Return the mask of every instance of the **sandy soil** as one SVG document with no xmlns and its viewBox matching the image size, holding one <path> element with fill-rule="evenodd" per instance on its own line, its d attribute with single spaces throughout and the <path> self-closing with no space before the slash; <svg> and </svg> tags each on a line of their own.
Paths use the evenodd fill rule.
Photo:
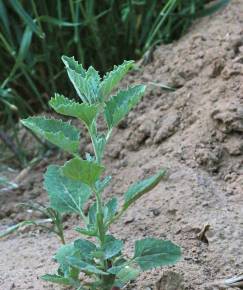
<svg viewBox="0 0 243 290">
<path fill-rule="evenodd" d="M 208 290 L 219 289 L 217 281 L 243 271 L 243 255 L 242 251 L 243 237 L 243 128 L 243 1 L 233 0 L 227 8 L 211 17 L 200 20 L 185 37 L 175 43 L 157 48 L 151 61 L 129 76 L 126 82 L 147 83 L 148 87 L 147 93 L 143 100 L 114 133 L 105 158 L 107 170 L 113 177 L 112 183 L 105 193 L 107 198 L 115 194 L 122 201 L 122 194 L 132 182 L 152 174 L 162 167 L 168 169 L 168 178 L 147 195 L 137 202 L 121 220 L 111 228 L 111 232 L 125 241 L 127 254 L 132 252 L 135 239 L 151 236 L 170 239 L 179 244 L 183 250 L 183 259 L 175 266 L 156 270 L 143 274 L 136 283 L 130 285 L 128 289 L 158 289 L 163 290 L 188 289 L 203 289 Z M 0 290 L 21 289 L 61 289 L 46 283 L 37 278 L 42 274 L 55 272 L 56 266 L 52 260 L 53 255 L 59 246 L 59 241 L 50 233 L 32 228 L 26 228 L 0 241 Z M 65 161 L 63 156 L 57 154 L 49 159 L 45 159 L 22 178 L 18 189 L 0 194 L 0 213 L 1 223 L 0 230 L 19 221 L 37 216 L 33 213 L 21 210 L 16 206 L 20 202 L 31 200 L 47 202 L 47 197 L 42 188 L 42 175 L 49 162 L 58 163 Z M 166 286 L 166 274 L 169 270 L 183 280 L 182 285 L 172 288 Z M 69 217 L 65 223 L 68 240 L 72 240 L 77 234 L 71 229 L 79 223 L 75 217 Z M 207 223 L 210 227 L 203 242 L 198 238 L 198 234 Z M 177 88 L 172 92 L 162 90 L 161 83 Z M 91 147 L 85 140 L 83 147 L 87 150 Z"/>
</svg>

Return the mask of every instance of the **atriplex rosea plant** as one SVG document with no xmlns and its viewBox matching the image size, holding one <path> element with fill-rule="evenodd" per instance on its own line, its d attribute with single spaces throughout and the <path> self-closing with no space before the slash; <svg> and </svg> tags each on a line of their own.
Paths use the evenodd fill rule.
<svg viewBox="0 0 243 290">
<path fill-rule="evenodd" d="M 109 233 L 109 228 L 136 200 L 156 186 L 165 174 L 164 170 L 159 171 L 156 175 L 134 184 L 125 192 L 123 205 L 119 209 L 116 197 L 104 202 L 102 192 L 111 180 L 110 175 L 101 179 L 104 168 L 102 161 L 105 147 L 111 135 L 112 130 L 139 101 L 145 92 L 145 85 L 137 85 L 113 94 L 114 89 L 118 83 L 133 65 L 133 61 L 126 61 L 121 65 L 116 67 L 101 79 L 97 71 L 91 66 L 87 71 L 73 58 L 63 56 L 62 59 L 65 65 L 69 77 L 82 103 L 75 102 L 57 93 L 48 103 L 57 113 L 67 116 L 77 118 L 86 125 L 93 145 L 94 155 L 86 154 L 85 160 L 79 155 L 80 131 L 69 122 L 41 117 L 31 117 L 22 121 L 24 125 L 32 130 L 37 134 L 70 153 L 73 157 L 62 166 L 50 165 L 47 170 L 44 177 L 44 186 L 48 193 L 51 207 L 60 214 L 69 213 L 78 213 L 83 221 L 84 226 L 74 229 L 87 239 L 80 238 L 69 244 L 63 244 L 56 254 L 55 259 L 59 265 L 57 274 L 44 275 L 42 278 L 47 281 L 72 286 L 78 289 L 100 289 L 104 290 L 119 289 L 138 276 L 141 271 L 145 271 L 156 267 L 173 264 L 178 260 L 181 254 L 178 246 L 169 241 L 152 238 L 146 238 L 135 242 L 134 256 L 130 258 L 122 256 L 123 242 Z M 103 117 L 107 125 L 107 132 L 98 132 L 97 125 L 98 116 Z M 93 193 L 96 200 L 90 208 L 86 216 L 83 210 L 84 205 Z"/>
</svg>

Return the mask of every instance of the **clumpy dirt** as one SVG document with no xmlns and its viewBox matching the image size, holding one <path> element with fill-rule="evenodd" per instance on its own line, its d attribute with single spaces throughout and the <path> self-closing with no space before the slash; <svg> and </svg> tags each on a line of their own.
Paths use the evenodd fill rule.
<svg viewBox="0 0 243 290">
<path fill-rule="evenodd" d="M 183 257 L 177 265 L 168 268 L 158 269 L 142 274 L 136 283 L 129 285 L 127 289 L 159 290 L 192 289 L 200 289 L 209 290 L 220 289 L 218 280 L 243 272 L 243 134 L 243 1 L 233 0 L 227 8 L 212 16 L 200 20 L 184 38 L 174 44 L 158 47 L 153 55 L 152 61 L 131 74 L 125 83 L 144 83 L 148 85 L 147 93 L 143 100 L 128 116 L 114 133 L 105 158 L 108 172 L 112 174 L 113 180 L 105 194 L 107 198 L 115 194 L 121 202 L 123 193 L 132 182 L 150 175 L 162 167 L 167 168 L 168 177 L 151 192 L 139 200 L 118 223 L 111 227 L 111 233 L 124 240 L 126 247 L 126 254 L 131 255 L 135 239 L 152 236 L 172 240 L 183 248 Z M 0 241 L 0 289 L 6 290 L 15 289 L 21 290 L 32 289 L 62 289 L 44 282 L 39 279 L 42 274 L 55 272 L 56 266 L 51 258 L 59 246 L 59 241 L 50 233 L 32 228 L 26 228 Z M 65 157 L 55 152 L 51 158 L 44 159 L 21 178 L 20 187 L 0 194 L 0 207 L 1 229 L 22 220 L 33 217 L 42 218 L 17 207 L 17 203 L 29 200 L 47 202 L 47 196 L 42 187 L 42 175 L 48 163 L 62 163 Z M 70 241 L 78 235 L 72 230 L 79 221 L 74 217 L 69 217 L 65 223 L 67 237 Z M 166 91 L 161 88 L 164 84 L 173 87 L 176 91 Z M 83 147 L 89 150 L 90 144 L 83 143 Z"/>
</svg>

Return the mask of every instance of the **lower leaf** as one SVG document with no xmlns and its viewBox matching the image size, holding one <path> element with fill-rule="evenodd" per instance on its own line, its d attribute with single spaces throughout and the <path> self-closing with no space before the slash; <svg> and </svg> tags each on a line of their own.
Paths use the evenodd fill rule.
<svg viewBox="0 0 243 290">
<path fill-rule="evenodd" d="M 48 274 L 41 276 L 41 280 L 42 278 L 45 282 L 46 281 L 63 285 L 70 286 L 79 287 L 80 285 L 79 281 L 76 281 L 72 279 L 57 275 L 53 274 L 54 275 Z"/>
<path fill-rule="evenodd" d="M 154 268 L 162 266 L 171 265 L 175 264 L 181 257 L 181 248 L 170 241 L 166 240 L 162 240 L 151 238 L 140 240 L 135 242 L 135 251 L 133 261 L 139 265 L 141 269 L 145 271 Z"/>
</svg>

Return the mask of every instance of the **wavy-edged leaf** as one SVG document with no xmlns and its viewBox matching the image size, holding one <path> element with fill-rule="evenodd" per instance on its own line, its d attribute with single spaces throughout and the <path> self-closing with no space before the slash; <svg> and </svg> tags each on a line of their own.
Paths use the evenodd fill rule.
<svg viewBox="0 0 243 290">
<path fill-rule="evenodd" d="M 175 264 L 179 260 L 181 256 L 181 248 L 170 241 L 166 240 L 162 240 L 151 238 L 145 238 L 147 239 L 140 240 L 135 242 L 135 251 L 133 261 L 137 263 L 143 271 L 162 266 L 171 265 Z"/>
<path fill-rule="evenodd" d="M 69 178 L 76 180 L 78 180 L 92 187 L 97 181 L 104 170 L 104 167 L 94 162 L 89 161 L 80 159 L 78 158 L 74 158 L 66 162 L 62 168 L 62 170 L 63 174 Z"/>
<path fill-rule="evenodd" d="M 81 104 L 67 98 L 62 95 L 58 94 L 55 94 L 55 97 L 50 99 L 49 103 L 50 105 L 57 113 L 78 118 L 82 121 L 89 127 L 97 115 L 98 111 L 98 106 L 96 105 L 91 105 L 84 103 Z"/>
<path fill-rule="evenodd" d="M 29 118 L 22 120 L 23 125 L 30 129 L 38 135 L 44 138 L 50 142 L 66 151 L 71 152 L 69 153 L 74 153 L 78 152 L 79 148 L 79 137 L 80 133 L 77 128 L 66 122 L 60 120 L 54 119 L 49 119 L 42 117 L 29 117 Z"/>
<path fill-rule="evenodd" d="M 126 193 L 125 194 L 125 202 L 123 206 L 124 209 L 126 209 L 139 198 L 144 194 L 153 189 L 162 179 L 165 176 L 166 172 L 165 170 L 162 170 L 155 175 L 154 175 L 144 180 L 138 182 L 130 186 Z"/>
<path fill-rule="evenodd" d="M 72 57 L 62 56 L 62 61 L 64 62 L 69 78 L 73 85 L 77 93 L 84 103 L 88 103 L 90 104 L 94 103 L 98 103 L 99 99 L 99 95 L 100 77 L 98 73 L 93 67 L 89 67 L 89 68 L 86 72 L 83 68 L 82 65 L 75 61 L 74 57 Z"/>
<path fill-rule="evenodd" d="M 114 66 L 113 70 L 109 72 L 105 75 L 103 80 L 100 85 L 100 93 L 103 99 L 105 99 L 112 91 L 118 84 L 121 80 L 128 72 L 133 66 L 134 62 L 135 61 L 124 61 L 123 64 L 122 64 L 118 66 Z"/>
<path fill-rule="evenodd" d="M 106 102 L 105 109 L 105 118 L 109 128 L 111 128 L 117 125 L 129 112 L 140 100 L 144 93 L 146 87 L 143 85 L 136 85 L 138 86 L 131 87 L 124 91 L 121 91 L 116 95 L 110 98 L 110 100 Z"/>
<path fill-rule="evenodd" d="M 50 165 L 47 170 L 44 176 L 44 187 L 48 193 L 50 201 L 51 207 L 61 213 L 80 213 L 82 210 L 85 203 L 89 198 L 92 193 L 89 187 L 85 184 L 79 181 L 73 180 L 66 177 L 61 174 L 60 166 L 55 165 Z"/>
</svg>

